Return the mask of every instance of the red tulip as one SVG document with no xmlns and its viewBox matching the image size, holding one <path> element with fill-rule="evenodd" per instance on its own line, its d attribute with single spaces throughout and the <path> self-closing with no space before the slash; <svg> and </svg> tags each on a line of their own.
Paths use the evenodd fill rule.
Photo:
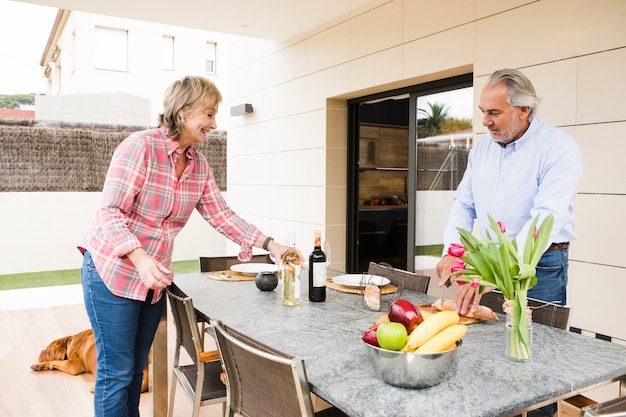
<svg viewBox="0 0 626 417">
<path fill-rule="evenodd" d="M 459 257 L 463 256 L 465 252 L 465 248 L 462 244 L 452 243 L 448 249 L 448 254 L 455 257 Z"/>
<path fill-rule="evenodd" d="M 462 281 L 456 280 L 456 283 L 459 285 L 464 285 L 468 283 L 466 281 Z M 462 277 L 462 275 L 459 275 L 459 277 Z"/>
<path fill-rule="evenodd" d="M 461 260 L 457 260 L 453 265 L 450 270 L 453 273 L 466 268 L 466 266 L 465 262 Z"/>
<path fill-rule="evenodd" d="M 496 222 L 499 228 L 502 233 L 506 233 L 506 229 L 504 223 L 502 221 L 498 221 Z"/>
<path fill-rule="evenodd" d="M 479 287 L 480 283 L 479 282 L 475 277 L 473 280 L 472 278 L 471 284 L 470 284 L 472 288 L 476 288 Z"/>
</svg>

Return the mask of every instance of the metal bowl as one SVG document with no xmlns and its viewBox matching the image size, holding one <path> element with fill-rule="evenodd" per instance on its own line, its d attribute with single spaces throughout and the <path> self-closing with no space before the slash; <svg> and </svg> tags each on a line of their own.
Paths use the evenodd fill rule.
<svg viewBox="0 0 626 417">
<path fill-rule="evenodd" d="M 423 388 L 432 386 L 438 384 L 448 377 L 454 364 L 458 349 L 462 342 L 459 341 L 456 348 L 438 353 L 411 353 L 387 350 L 364 343 L 367 347 L 368 354 L 372 362 L 379 377 L 391 385 L 407 388 Z"/>
</svg>

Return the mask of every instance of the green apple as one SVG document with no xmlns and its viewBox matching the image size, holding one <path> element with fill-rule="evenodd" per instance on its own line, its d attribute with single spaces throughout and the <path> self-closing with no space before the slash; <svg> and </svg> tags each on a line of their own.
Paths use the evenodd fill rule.
<svg viewBox="0 0 626 417">
<path fill-rule="evenodd" d="M 378 325 L 376 332 L 376 336 L 378 343 L 381 348 L 389 350 L 400 351 L 405 345 L 407 341 L 408 335 L 406 328 L 403 324 L 395 322 L 384 322 Z"/>
</svg>

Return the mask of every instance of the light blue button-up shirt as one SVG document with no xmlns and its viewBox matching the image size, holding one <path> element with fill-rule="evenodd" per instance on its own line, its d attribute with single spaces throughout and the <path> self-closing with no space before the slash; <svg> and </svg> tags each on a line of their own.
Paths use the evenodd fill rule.
<svg viewBox="0 0 626 417">
<path fill-rule="evenodd" d="M 555 221 L 549 243 L 569 242 L 575 238 L 573 206 L 577 187 L 582 173 L 582 158 L 575 140 L 561 129 L 556 128 L 534 117 L 528 129 L 521 138 L 504 147 L 494 141 L 489 133 L 485 134 L 470 152 L 466 171 L 458 187 L 444 236 L 444 255 L 450 243 L 460 243 L 456 227 L 472 231 L 474 220 L 478 220 L 482 236 L 489 227 L 487 213 L 505 224 L 507 237 L 517 240 L 518 248 L 522 253 L 530 223 L 536 214 L 540 214 L 539 225 L 544 217 L 552 213 Z"/>
</svg>

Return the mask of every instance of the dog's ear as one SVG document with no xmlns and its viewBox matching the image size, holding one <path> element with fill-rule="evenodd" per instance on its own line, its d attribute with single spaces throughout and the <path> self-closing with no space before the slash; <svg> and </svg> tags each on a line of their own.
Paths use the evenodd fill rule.
<svg viewBox="0 0 626 417">
<path fill-rule="evenodd" d="M 49 344 L 47 348 L 41 351 L 39 358 L 39 362 L 43 362 L 53 360 L 62 360 L 67 359 L 66 354 L 68 345 L 72 337 L 73 336 L 67 336 L 62 338 L 55 340 Z"/>
</svg>

